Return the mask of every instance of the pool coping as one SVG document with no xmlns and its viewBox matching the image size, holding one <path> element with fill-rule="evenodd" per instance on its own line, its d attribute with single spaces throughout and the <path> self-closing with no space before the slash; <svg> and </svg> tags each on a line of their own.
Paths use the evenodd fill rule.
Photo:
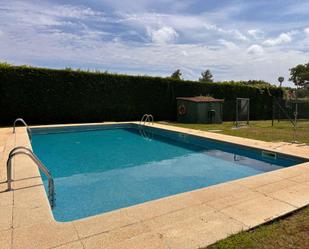
<svg viewBox="0 0 309 249">
<path fill-rule="evenodd" d="M 13 185 L 14 191 L 4 192 L 5 188 L 5 161 L 10 150 L 16 145 L 32 147 L 25 128 L 17 128 L 16 135 L 11 134 L 12 130 L 3 127 L 0 131 L 0 140 L 3 133 L 7 135 L 3 138 L 5 142 L 1 152 L 2 156 L 0 168 L 0 224 L 0 232 L 3 231 L 4 236 L 0 235 L 0 245 L 2 241 L 7 244 L 7 248 L 59 248 L 109 248 L 196 248 L 209 245 L 234 233 L 252 228 L 301 208 L 309 204 L 309 162 L 274 171 L 179 194 L 90 217 L 71 222 L 57 222 L 53 218 L 39 172 L 36 166 L 23 156 L 15 157 L 13 168 L 15 181 Z M 237 137 L 161 124 L 153 123 L 152 127 L 189 134 L 243 146 L 275 152 L 309 159 L 309 146 L 301 145 L 291 145 L 287 143 L 272 143 Z M 140 122 L 106 122 L 102 123 L 31 126 L 31 128 L 42 128 L 72 126 L 81 126 L 121 124 L 136 124 Z"/>
</svg>

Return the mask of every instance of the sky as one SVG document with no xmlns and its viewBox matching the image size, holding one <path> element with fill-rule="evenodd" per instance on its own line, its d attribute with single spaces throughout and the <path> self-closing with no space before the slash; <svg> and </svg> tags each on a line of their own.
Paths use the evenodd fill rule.
<svg viewBox="0 0 309 249">
<path fill-rule="evenodd" d="M 20 0 L 0 0 L 0 60 L 19 65 L 24 64 L 43 67 L 60 68 L 69 67 L 138 75 L 168 76 L 178 68 L 182 71 L 184 79 L 197 80 L 203 70 L 210 69 L 214 76 L 215 81 L 244 80 L 263 80 L 276 84 L 278 76 L 285 76 L 285 86 L 293 86 L 288 81 L 290 67 L 309 62 L 309 0 L 141 0 Z"/>
</svg>

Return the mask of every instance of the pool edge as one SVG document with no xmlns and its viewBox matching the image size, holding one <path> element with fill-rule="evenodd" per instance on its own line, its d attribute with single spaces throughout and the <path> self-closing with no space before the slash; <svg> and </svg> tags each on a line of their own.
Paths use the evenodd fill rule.
<svg viewBox="0 0 309 249">
<path fill-rule="evenodd" d="M 218 190 L 223 191 L 225 185 L 234 187 L 240 185 L 239 190 L 244 189 L 249 189 L 249 194 L 254 187 L 250 187 L 246 186 L 246 181 L 252 183 L 252 179 L 261 178 L 267 174 L 269 178 L 265 185 L 287 180 L 290 178 L 296 178 L 304 173 L 296 173 L 297 169 L 309 175 L 309 163 L 307 162 L 284 169 L 277 170 L 273 172 L 287 170 L 281 174 L 291 174 L 290 177 L 284 178 L 274 175 L 270 172 L 254 176 L 244 178 L 200 189 L 171 196 L 121 209 L 90 217 L 71 222 L 59 222 L 53 219 L 52 212 L 49 207 L 49 211 L 44 213 L 43 217 L 38 217 L 37 221 L 33 220 L 32 224 L 26 224 L 26 222 L 21 222 L 16 227 L 12 224 L 13 229 L 22 230 L 23 227 L 35 226 L 41 224 L 43 221 L 57 227 L 61 226 L 61 229 L 68 230 L 79 238 L 87 238 L 108 231 L 122 228 L 126 226 L 143 222 L 148 224 L 149 219 L 156 219 L 156 216 L 144 220 L 139 214 L 133 210 L 137 208 L 140 211 L 146 205 L 147 209 L 152 208 L 162 209 L 162 202 L 166 206 L 171 205 L 170 201 L 175 205 L 185 202 L 182 208 L 159 215 L 167 215 L 178 210 L 188 210 L 194 206 L 204 205 L 201 201 L 207 193 Z M 268 151 L 309 159 L 309 155 L 305 149 L 296 151 L 283 149 L 274 148 L 274 143 L 265 142 L 249 139 L 244 139 L 225 135 L 199 131 L 160 124 L 154 124 L 148 126 L 179 132 L 234 144 L 262 150 L 266 147 Z M 21 158 L 14 163 L 14 170 L 18 178 L 33 176 L 37 177 L 39 173 L 37 167 Z M 259 195 L 257 195 L 260 200 L 273 202 L 280 206 L 279 211 L 274 212 L 278 215 L 269 218 L 276 218 L 296 210 L 306 205 L 295 205 L 297 202 L 284 205 L 279 202 L 277 198 L 267 196 L 266 200 Z M 26 146 L 32 148 L 25 128 L 17 128 L 16 138 L 12 133 L 9 138 L 15 141 L 5 148 L 6 152 L 16 145 Z M 138 125 L 138 122 L 107 122 L 105 123 L 57 125 L 58 126 L 104 125 L 117 124 L 133 124 Z M 46 203 L 49 206 L 46 196 L 40 194 L 36 200 L 41 205 L 42 209 L 46 209 Z M 25 183 L 29 189 L 33 188 L 34 195 L 40 187 L 36 186 L 36 188 L 30 185 L 35 182 L 37 186 L 37 180 Z M 299 182 L 295 179 L 297 186 L 307 189 L 307 184 L 309 192 L 309 184 Z M 20 194 L 20 202 L 26 206 L 29 201 Z M 101 223 L 109 221 L 109 228 L 104 227 Z M 234 211 L 227 209 L 224 217 L 231 215 L 228 213 Z M 252 227 L 249 223 L 244 226 L 245 230 Z M 187 198 L 193 199 L 187 203 L 183 200 Z M 122 222 L 118 222 L 119 217 L 125 217 Z M 56 127 L 54 126 L 31 126 L 34 127 Z M 202 193 L 200 197 L 195 197 L 196 193 Z M 213 208 L 205 204 L 204 208 Z M 233 219 L 233 223 L 237 224 L 237 219 Z M 256 222 L 256 227 L 263 222 Z M 59 245 L 68 242 L 60 241 Z M 117 224 L 113 224 L 113 220 L 117 221 Z M 23 167 L 18 166 L 17 164 L 23 164 Z M 39 179 L 39 183 L 42 184 L 42 179 Z M 309 196 L 306 200 L 309 205 Z M 251 201 L 247 199 L 243 202 Z M 36 213 L 32 215 L 36 218 Z M 290 168 L 294 169 L 288 172 Z M 21 187 L 23 183 L 19 183 Z M 88 230 L 82 227 L 88 228 Z"/>
</svg>

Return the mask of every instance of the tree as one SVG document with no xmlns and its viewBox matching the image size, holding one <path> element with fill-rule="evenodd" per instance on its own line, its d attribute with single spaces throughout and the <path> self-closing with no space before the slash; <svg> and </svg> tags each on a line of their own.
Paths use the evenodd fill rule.
<svg viewBox="0 0 309 249">
<path fill-rule="evenodd" d="M 308 87 L 309 85 L 309 62 L 306 64 L 300 64 L 290 69 L 290 76 L 291 76 L 289 80 L 294 82 L 293 83 L 297 86 L 304 87 Z"/>
<path fill-rule="evenodd" d="M 277 78 L 279 79 L 278 80 L 280 84 L 279 87 L 281 87 L 284 80 L 284 78 L 285 77 L 281 76 Z"/>
<path fill-rule="evenodd" d="M 182 80 L 182 74 L 180 70 L 181 69 L 177 69 L 175 72 L 174 71 L 170 77 L 172 79 L 178 80 Z"/>
<path fill-rule="evenodd" d="M 201 78 L 199 78 L 199 81 L 202 82 L 213 82 L 213 76 L 211 72 L 209 72 L 211 71 L 207 69 L 207 70 L 201 73 Z"/>
</svg>

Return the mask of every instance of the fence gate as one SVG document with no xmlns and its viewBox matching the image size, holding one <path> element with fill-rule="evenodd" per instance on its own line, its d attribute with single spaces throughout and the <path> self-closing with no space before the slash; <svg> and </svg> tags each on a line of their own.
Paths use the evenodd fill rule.
<svg viewBox="0 0 309 249">
<path fill-rule="evenodd" d="M 236 101 L 236 127 L 238 127 L 242 125 L 249 125 L 250 106 L 250 99 L 248 98 L 237 98 Z"/>
</svg>

